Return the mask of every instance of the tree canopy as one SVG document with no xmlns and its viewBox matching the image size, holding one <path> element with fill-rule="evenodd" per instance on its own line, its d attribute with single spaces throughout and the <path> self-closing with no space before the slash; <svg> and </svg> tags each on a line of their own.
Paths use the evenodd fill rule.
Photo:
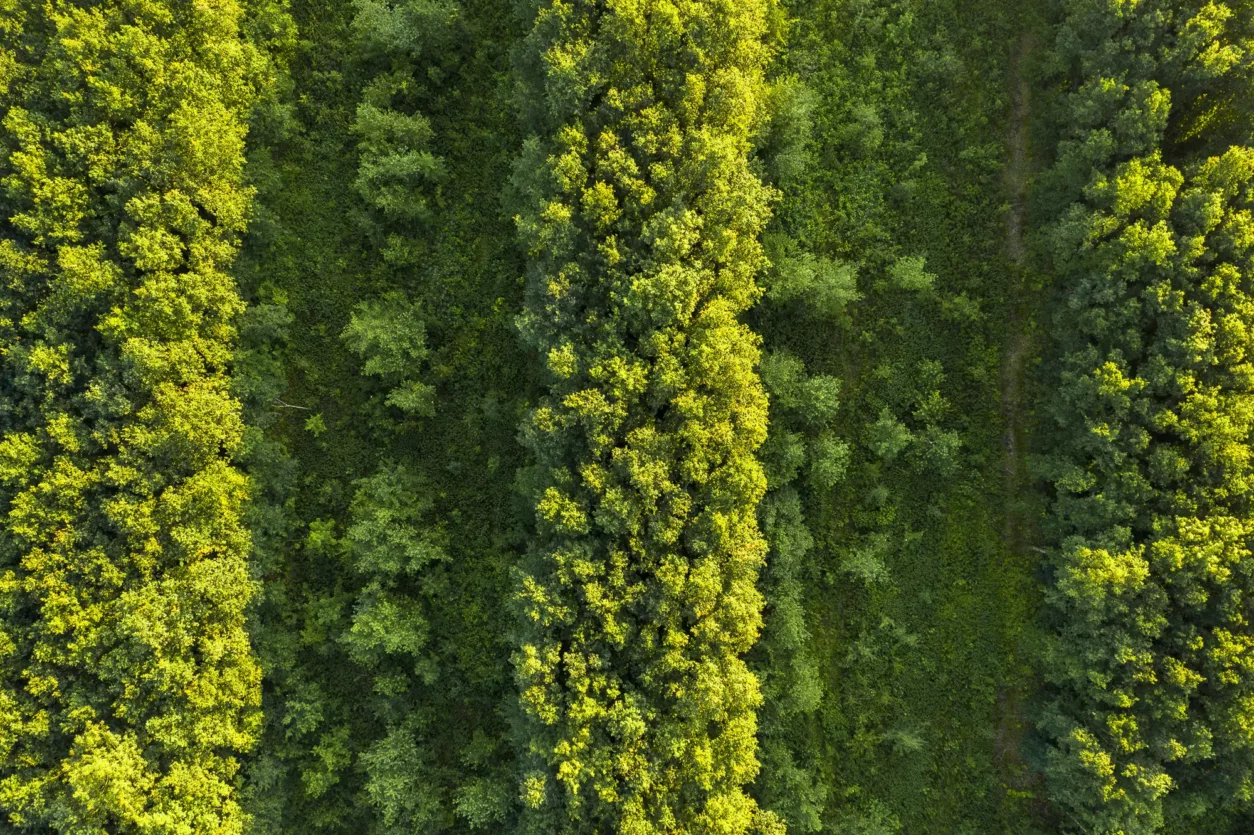
<svg viewBox="0 0 1254 835">
<path fill-rule="evenodd" d="M 10 2 L 0 18 L 0 230 L 0 511 L 0 810 L 19 831 L 98 833 L 243 833 L 246 819 L 238 794 L 239 759 L 253 747 L 259 727 L 260 671 L 247 634 L 245 612 L 257 584 L 249 569 L 249 533 L 241 518 L 249 484 L 236 463 L 244 426 L 227 375 L 241 300 L 230 271 L 252 194 L 243 182 L 244 144 L 250 108 L 268 77 L 268 60 L 245 31 L 262 11 L 234 3 L 142 2 Z"/>
</svg>

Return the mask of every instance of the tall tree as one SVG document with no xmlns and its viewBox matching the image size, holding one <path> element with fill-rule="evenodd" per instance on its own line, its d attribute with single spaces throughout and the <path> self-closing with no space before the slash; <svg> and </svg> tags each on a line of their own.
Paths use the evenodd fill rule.
<svg viewBox="0 0 1254 835">
<path fill-rule="evenodd" d="M 247 11 L 234 1 L 110 0 L 98 3 L 9 1 L 0 10 L 0 430 L 0 812 L 17 832 L 140 833 L 243 832 L 245 817 L 235 797 L 239 756 L 252 746 L 258 727 L 259 673 L 245 628 L 245 610 L 255 588 L 248 567 L 249 537 L 241 518 L 248 483 L 234 463 L 241 441 L 240 410 L 226 379 L 241 301 L 228 272 L 251 197 L 241 177 L 247 114 L 268 71 L 265 56 L 242 31 Z"/>
</svg>

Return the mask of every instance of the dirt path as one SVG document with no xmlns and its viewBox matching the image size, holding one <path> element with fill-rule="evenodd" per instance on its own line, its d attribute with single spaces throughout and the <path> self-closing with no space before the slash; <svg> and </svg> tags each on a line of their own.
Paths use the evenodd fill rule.
<svg viewBox="0 0 1254 835">
<path fill-rule="evenodd" d="M 1028 256 L 1025 238 L 1027 195 L 1030 172 L 1028 154 L 1028 120 L 1030 112 L 1030 87 L 1021 69 L 1022 58 L 1032 49 L 1031 37 L 1024 35 L 1012 57 L 1010 74 L 1012 103 L 1008 145 L 1008 159 L 1004 174 L 1005 186 L 1010 203 L 1006 219 L 1006 252 L 1012 266 L 1007 340 L 1004 349 L 1000 383 L 1002 412 L 1005 423 L 1003 442 L 1005 447 L 1004 482 L 1005 494 L 1010 502 L 1006 518 L 1006 539 L 1013 553 L 1024 548 L 1021 513 L 1016 512 L 1014 498 L 1024 486 L 1023 434 L 1024 428 L 1023 377 L 1030 341 L 1026 318 L 1026 291 L 1024 277 Z"/>
<path fill-rule="evenodd" d="M 1010 206 L 1006 216 L 1005 249 L 1010 268 L 1008 273 L 1006 334 L 999 380 L 1004 452 L 1003 481 L 1006 556 L 1013 567 L 1009 572 L 1023 574 L 1036 558 L 1031 550 L 1031 523 L 1024 492 L 1029 489 L 1026 460 L 1028 409 L 1024 390 L 1027 363 L 1032 354 L 1031 291 L 1026 283 L 1029 265 L 1026 238 L 1028 191 L 1032 164 L 1029 153 L 1030 86 L 1020 66 L 1033 47 L 1032 35 L 1026 33 L 1019 41 L 1012 56 L 1009 76 L 1011 101 L 1007 141 L 1008 154 L 1003 183 Z M 1007 681 L 997 689 L 998 718 L 994 751 L 1014 789 L 1035 793 L 1038 812 L 1043 803 L 1043 789 L 1022 756 L 1021 743 L 1029 728 L 1024 703 L 1028 681 Z"/>
</svg>

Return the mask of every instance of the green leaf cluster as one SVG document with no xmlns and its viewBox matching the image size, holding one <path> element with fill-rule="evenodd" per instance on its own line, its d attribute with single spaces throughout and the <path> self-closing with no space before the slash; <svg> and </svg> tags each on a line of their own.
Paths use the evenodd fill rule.
<svg viewBox="0 0 1254 835">
<path fill-rule="evenodd" d="M 767 400 L 757 373 L 758 340 L 738 318 L 761 294 L 755 280 L 766 261 L 759 236 L 769 216 L 771 193 L 749 165 L 750 142 L 763 121 L 771 4 L 767 2 L 614 2 L 525 3 L 533 30 L 524 42 L 523 95 L 533 133 L 517 166 L 520 235 L 529 259 L 526 302 L 518 327 L 544 363 L 548 389 L 523 426 L 523 440 L 535 459 L 524 485 L 535 503 L 535 535 L 518 573 L 519 646 L 514 657 L 525 720 L 523 788 L 530 832 L 731 833 L 779 830 L 743 790 L 758 772 L 755 736 L 760 687 L 743 659 L 761 628 L 762 599 L 755 583 L 767 551 L 755 514 L 766 483 L 754 453 L 765 437 Z"/>
</svg>

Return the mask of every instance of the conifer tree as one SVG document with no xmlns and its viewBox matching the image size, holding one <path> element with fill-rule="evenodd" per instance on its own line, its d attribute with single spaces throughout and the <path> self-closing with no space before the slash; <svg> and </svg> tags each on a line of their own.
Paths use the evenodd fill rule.
<svg viewBox="0 0 1254 835">
<path fill-rule="evenodd" d="M 742 658 L 760 630 L 762 599 L 754 584 L 767 551 L 755 514 L 766 485 L 754 452 L 765 436 L 766 400 L 757 372 L 758 339 L 738 318 L 760 295 L 754 279 L 765 263 L 760 239 L 772 196 L 749 165 L 750 144 L 763 116 L 766 39 L 776 8 L 767 0 L 668 0 L 664 2 L 525 2 L 534 24 L 522 54 L 523 104 L 532 133 L 517 169 L 521 235 L 529 256 L 528 297 L 519 326 L 547 369 L 548 392 L 526 422 L 522 435 L 536 462 L 523 479 L 536 503 L 536 535 L 520 571 L 521 626 L 516 661 L 524 717 L 522 796 L 536 832 L 741 833 L 779 827 L 743 791 L 758 770 L 755 736 L 760 687 Z"/>
<path fill-rule="evenodd" d="M 242 511 L 249 486 L 234 462 L 241 442 L 240 408 L 229 392 L 227 374 L 241 302 L 229 272 L 250 200 L 241 175 L 247 114 L 268 71 L 265 57 L 242 31 L 247 11 L 234 1 L 114 0 L 91 4 L 13 0 L 0 7 L 0 595 L 0 826 L 18 832 L 241 834 L 246 819 L 235 796 L 240 756 L 252 746 L 258 728 L 259 674 L 246 631 L 245 610 L 254 589 Z"/>
</svg>

